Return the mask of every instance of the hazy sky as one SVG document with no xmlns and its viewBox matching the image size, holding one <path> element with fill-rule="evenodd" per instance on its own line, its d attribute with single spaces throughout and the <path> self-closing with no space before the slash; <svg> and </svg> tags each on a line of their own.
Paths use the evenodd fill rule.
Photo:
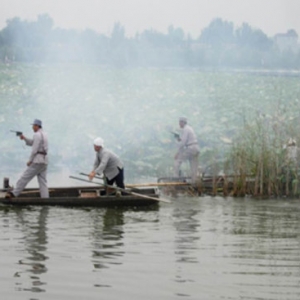
<svg viewBox="0 0 300 300">
<path fill-rule="evenodd" d="M 194 37 L 198 37 L 204 27 L 208 26 L 211 20 L 218 17 L 224 20 L 232 21 L 237 27 L 246 21 L 252 27 L 262 29 L 269 37 L 277 33 L 284 32 L 293 27 L 300 36 L 300 0 L 0 0 L 0 29 L 6 26 L 6 20 L 17 16 L 24 20 L 36 20 L 37 15 L 47 13 L 52 17 L 55 27 L 81 29 L 89 28 L 109 36 L 115 22 L 120 22 L 125 28 L 127 36 L 131 36 L 146 29 L 152 28 L 161 32 L 166 32 L 169 25 L 183 28 L 185 33 L 189 33 Z"/>
</svg>

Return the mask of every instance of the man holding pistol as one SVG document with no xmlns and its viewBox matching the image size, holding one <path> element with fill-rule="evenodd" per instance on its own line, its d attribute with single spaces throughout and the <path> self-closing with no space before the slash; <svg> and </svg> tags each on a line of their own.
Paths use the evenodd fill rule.
<svg viewBox="0 0 300 300">
<path fill-rule="evenodd" d="M 197 138 L 191 126 L 187 125 L 187 118 L 183 117 L 179 117 L 179 125 L 182 130 L 180 135 L 177 139 L 178 143 L 178 147 L 174 159 L 175 159 L 174 164 L 174 172 L 176 177 L 179 177 L 180 167 L 183 161 L 188 160 L 190 165 L 191 174 L 191 178 L 192 184 L 195 184 L 197 179 L 198 165 L 198 159 L 200 151 L 198 145 Z"/>
<path fill-rule="evenodd" d="M 21 192 L 23 191 L 26 186 L 33 178 L 33 177 L 37 176 L 41 198 L 49 198 L 49 193 L 47 185 L 47 177 L 48 155 L 48 141 L 46 133 L 42 129 L 42 120 L 35 119 L 32 125 L 32 127 L 34 134 L 32 139 L 26 138 L 22 133 L 19 135 L 20 139 L 25 141 L 26 145 L 31 146 L 32 148 L 31 153 L 29 159 L 27 163 L 27 168 L 20 178 L 17 182 L 16 187 L 11 191 L 6 194 L 5 198 L 9 198 L 18 197 Z"/>
</svg>

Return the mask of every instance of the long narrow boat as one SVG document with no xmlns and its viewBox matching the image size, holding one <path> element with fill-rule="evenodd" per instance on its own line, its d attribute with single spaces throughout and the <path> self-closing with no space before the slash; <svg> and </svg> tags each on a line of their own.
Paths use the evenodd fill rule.
<svg viewBox="0 0 300 300">
<path fill-rule="evenodd" d="M 49 188 L 49 198 L 40 198 L 38 190 L 30 188 L 25 189 L 17 198 L 8 199 L 4 198 L 7 191 L 7 189 L 0 190 L 0 203 L 7 205 L 24 206 L 32 205 L 49 206 L 61 206 L 76 207 L 80 206 L 93 207 L 125 207 L 127 206 L 134 207 L 154 205 L 158 205 L 159 201 L 159 196 L 158 189 L 154 188 L 136 188 L 133 190 L 128 190 L 127 194 L 113 193 L 109 194 L 104 194 L 105 192 L 104 188 L 97 186 L 79 186 L 75 187 L 65 187 Z"/>
</svg>

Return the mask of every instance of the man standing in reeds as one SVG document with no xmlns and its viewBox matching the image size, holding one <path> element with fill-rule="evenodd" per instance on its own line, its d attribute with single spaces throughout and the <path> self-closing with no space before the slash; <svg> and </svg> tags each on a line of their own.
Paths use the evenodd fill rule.
<svg viewBox="0 0 300 300">
<path fill-rule="evenodd" d="M 179 117 L 179 125 L 181 129 L 181 133 L 177 139 L 178 143 L 178 148 L 174 158 L 175 159 L 174 164 L 174 174 L 177 178 L 180 176 L 180 169 L 182 162 L 183 162 L 188 160 L 190 165 L 191 179 L 191 183 L 194 184 L 197 182 L 198 160 L 200 151 L 199 148 L 197 138 L 192 127 L 187 124 L 187 117 Z"/>
<path fill-rule="evenodd" d="M 286 151 L 286 164 L 290 166 L 295 167 L 297 166 L 297 145 L 295 140 L 291 138 L 290 138 L 287 144 Z"/>
<path fill-rule="evenodd" d="M 286 146 L 285 166 L 286 186 L 286 192 L 287 196 L 290 192 L 291 189 L 294 195 L 296 192 L 296 186 L 294 186 L 293 181 L 297 178 L 298 168 L 298 148 L 295 139 L 290 138 Z"/>
</svg>

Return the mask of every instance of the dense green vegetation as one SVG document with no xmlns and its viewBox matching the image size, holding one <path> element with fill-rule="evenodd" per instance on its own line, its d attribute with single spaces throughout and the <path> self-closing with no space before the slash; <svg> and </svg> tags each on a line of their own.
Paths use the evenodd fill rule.
<svg viewBox="0 0 300 300">
<path fill-rule="evenodd" d="M 158 177 L 171 175 L 175 148 L 175 142 L 169 130 L 178 130 L 178 116 L 186 115 L 197 134 L 201 148 L 200 163 L 203 171 L 207 165 L 214 165 L 232 174 L 249 173 L 256 175 L 258 166 L 261 170 L 262 161 L 266 161 L 264 167 L 271 171 L 275 163 L 279 166 L 282 146 L 292 136 L 300 143 L 299 118 L 300 85 L 299 77 L 227 72 L 210 72 L 152 69 L 114 69 L 84 64 L 56 64 L 46 65 L 18 64 L 4 65 L 0 66 L 0 99 L 1 103 L 0 122 L 1 141 L 0 146 L 1 169 L 23 169 L 28 155 L 21 143 L 9 130 L 22 130 L 25 135 L 31 136 L 32 132 L 30 124 L 34 118 L 42 119 L 50 141 L 50 170 L 57 173 L 64 167 L 74 170 L 89 171 L 93 162 L 94 156 L 92 141 L 97 136 L 103 137 L 107 147 L 119 154 L 125 162 L 127 177 L 153 176 Z M 265 168 L 264 177 L 268 174 Z"/>
</svg>

